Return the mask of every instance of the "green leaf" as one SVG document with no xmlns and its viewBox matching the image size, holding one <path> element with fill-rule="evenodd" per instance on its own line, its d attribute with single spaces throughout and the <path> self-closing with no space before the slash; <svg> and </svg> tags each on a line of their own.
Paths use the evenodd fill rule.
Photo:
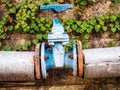
<svg viewBox="0 0 120 90">
<path fill-rule="evenodd" d="M 37 6 L 38 4 L 40 6 L 45 4 L 45 1 L 43 0 L 39 0 L 41 1 L 37 2 Z"/>
<path fill-rule="evenodd" d="M 38 26 L 34 26 L 35 31 L 39 31 L 39 27 Z"/>
<path fill-rule="evenodd" d="M 87 3 L 86 1 L 80 1 L 80 5 L 84 6 L 88 4 Z"/>
<path fill-rule="evenodd" d="M 75 24 L 73 24 L 72 27 L 73 30 L 76 30 L 78 26 Z"/>
<path fill-rule="evenodd" d="M 81 21 L 77 21 L 77 25 L 80 26 L 82 22 Z"/>
<path fill-rule="evenodd" d="M 26 40 L 24 44 L 24 45 L 29 46 L 31 46 L 31 41 L 30 40 Z"/>
<path fill-rule="evenodd" d="M 120 27 L 118 29 L 120 32 Z"/>
<path fill-rule="evenodd" d="M 112 22 L 116 21 L 117 17 L 118 16 L 112 15 L 110 18 L 111 23 Z"/>
<path fill-rule="evenodd" d="M 117 25 L 116 23 L 115 28 L 119 28 L 120 26 L 118 23 Z"/>
<path fill-rule="evenodd" d="M 49 24 L 45 24 L 46 27 L 49 28 L 52 26 Z"/>
<path fill-rule="evenodd" d="M 16 13 L 16 9 L 14 8 L 10 8 L 10 13 Z"/>
<path fill-rule="evenodd" d="M 12 25 L 7 27 L 8 31 L 12 31 L 13 30 L 13 26 Z"/>
<path fill-rule="evenodd" d="M 5 34 L 1 34 L 0 37 L 0 39 L 5 39 L 6 37 L 6 35 Z"/>
<path fill-rule="evenodd" d="M 104 31 L 107 31 L 109 29 L 105 26 L 102 27 Z"/>
<path fill-rule="evenodd" d="M 120 23 L 119 21 L 115 21 L 115 24 L 119 25 Z"/>
<path fill-rule="evenodd" d="M 99 32 L 101 27 L 100 25 L 95 25 L 95 28 L 96 32 Z"/>
<path fill-rule="evenodd" d="M 96 2 L 96 0 L 91 0 L 92 2 Z"/>
<path fill-rule="evenodd" d="M 80 33 L 80 28 L 77 28 L 76 31 L 76 33 Z"/>
<path fill-rule="evenodd" d="M 115 41 L 110 41 L 109 43 L 109 47 L 114 47 L 115 45 Z"/>
<path fill-rule="evenodd" d="M 35 45 L 38 44 L 39 40 L 37 39 L 33 39 L 33 42 Z"/>
<path fill-rule="evenodd" d="M 114 27 L 114 24 L 112 23 L 109 24 L 110 27 Z"/>
<path fill-rule="evenodd" d="M 84 37 L 87 41 L 88 40 L 90 36 L 89 34 L 85 34 Z"/>
<path fill-rule="evenodd" d="M 92 17 L 90 21 L 89 19 L 89 23 L 92 25 L 96 25 L 96 21 L 95 17 Z"/>
<path fill-rule="evenodd" d="M 0 42 L 0 49 L 2 45 L 2 42 Z"/>
<path fill-rule="evenodd" d="M 45 18 L 41 18 L 40 20 L 42 23 L 45 22 Z"/>
<path fill-rule="evenodd" d="M 48 36 L 48 34 L 43 34 L 43 39 L 47 40 Z"/>
<path fill-rule="evenodd" d="M 28 50 L 28 46 L 27 45 L 23 45 L 22 48 L 22 50 L 27 51 Z"/>
<path fill-rule="evenodd" d="M 99 20 L 100 25 L 104 26 L 102 25 L 104 25 L 104 21 L 103 20 Z"/>
<path fill-rule="evenodd" d="M 46 31 L 46 29 L 43 25 L 41 28 L 41 31 Z"/>
<path fill-rule="evenodd" d="M 103 19 L 109 19 L 110 18 L 109 13 L 107 13 L 101 17 L 105 18 Z"/>
<path fill-rule="evenodd" d="M 22 45 L 16 45 L 15 50 L 21 51 L 20 50 L 22 49 Z"/>
<path fill-rule="evenodd" d="M 88 49 L 88 43 L 84 40 L 82 40 L 82 43 L 83 49 Z"/>
<path fill-rule="evenodd" d="M 68 21 L 64 24 L 71 25 L 71 23 L 72 22 Z"/>
<path fill-rule="evenodd" d="M 11 51 L 11 46 L 6 46 L 2 49 L 5 51 Z"/>
<path fill-rule="evenodd" d="M 118 17 L 120 17 L 120 12 L 115 15 Z"/>
<path fill-rule="evenodd" d="M 87 28 L 89 29 L 86 29 L 87 33 L 92 33 L 92 29 L 91 28 Z"/>
<path fill-rule="evenodd" d="M 116 28 L 111 28 L 111 30 L 114 34 L 116 32 Z"/>
<path fill-rule="evenodd" d="M 39 34 L 35 37 L 39 40 L 42 40 L 42 34 Z"/>
</svg>

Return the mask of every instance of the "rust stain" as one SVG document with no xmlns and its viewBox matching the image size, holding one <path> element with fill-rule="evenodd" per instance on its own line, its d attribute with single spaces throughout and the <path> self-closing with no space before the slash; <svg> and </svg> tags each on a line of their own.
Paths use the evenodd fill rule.
<svg viewBox="0 0 120 90">
<path fill-rule="evenodd" d="M 69 58 L 73 59 L 73 54 L 71 54 L 70 53 Z"/>
<path fill-rule="evenodd" d="M 78 54 L 77 61 L 77 75 L 81 77 L 83 77 L 83 66 L 84 60 L 83 62 L 84 56 L 82 50 L 82 45 L 80 41 L 78 41 L 77 44 L 77 56 Z"/>
<path fill-rule="evenodd" d="M 39 55 L 40 51 L 39 52 L 40 48 L 40 44 L 38 44 L 37 46 L 36 44 L 35 55 L 34 54 L 33 58 L 35 65 L 35 69 L 36 79 L 41 79 L 41 70 L 40 59 L 40 55 L 39 57 L 40 53 Z"/>
<path fill-rule="evenodd" d="M 49 59 L 49 56 L 46 56 L 45 54 L 44 59 L 45 60 Z"/>
</svg>

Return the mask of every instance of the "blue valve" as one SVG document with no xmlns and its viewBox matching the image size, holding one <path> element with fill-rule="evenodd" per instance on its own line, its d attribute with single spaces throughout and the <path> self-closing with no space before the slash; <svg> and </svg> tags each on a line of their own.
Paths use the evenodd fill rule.
<svg viewBox="0 0 120 90">
<path fill-rule="evenodd" d="M 64 28 L 59 20 L 60 19 L 56 17 L 54 18 L 53 19 L 53 23 L 52 32 L 48 34 L 48 39 L 49 49 L 46 48 L 46 44 L 43 42 L 41 45 L 41 53 L 40 57 L 41 55 L 40 61 L 41 59 L 41 70 L 42 76 L 45 80 L 47 77 L 47 73 L 46 75 L 47 70 L 55 68 L 72 68 L 73 70 L 73 75 L 76 76 L 77 76 L 77 48 L 76 43 L 75 45 L 74 43 L 72 48 L 69 52 L 65 52 L 65 50 L 64 45 L 68 43 L 69 41 L 69 36 L 64 30 Z M 62 12 L 71 8 L 73 8 L 73 6 L 69 4 L 56 4 L 54 5 L 48 5 L 42 6 L 41 5 L 40 10 L 48 10 L 52 11 L 56 13 Z M 46 59 L 43 57 L 47 56 L 48 58 Z M 71 59 L 70 55 L 74 56 Z"/>
<path fill-rule="evenodd" d="M 57 4 L 53 5 L 45 5 L 40 7 L 40 10 L 48 10 L 52 11 L 56 13 L 64 12 L 66 10 L 73 8 L 73 6 L 69 4 Z"/>
</svg>

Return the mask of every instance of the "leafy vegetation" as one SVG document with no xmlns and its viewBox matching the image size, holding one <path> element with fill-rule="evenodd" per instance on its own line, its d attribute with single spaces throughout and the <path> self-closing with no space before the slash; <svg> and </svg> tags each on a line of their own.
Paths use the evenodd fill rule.
<svg viewBox="0 0 120 90">
<path fill-rule="evenodd" d="M 120 4 L 120 0 L 110 0 L 112 1 L 111 6 L 118 6 Z"/>
<path fill-rule="evenodd" d="M 8 45 L 4 47 L 3 50 L 6 51 L 11 51 L 11 46 L 8 46 Z"/>
<path fill-rule="evenodd" d="M 92 16 L 90 20 L 77 21 L 79 20 L 75 19 L 71 19 L 67 20 L 64 19 L 62 20 L 64 24 L 63 24 L 67 32 L 71 33 L 80 34 L 87 34 L 85 33 L 89 34 L 94 32 L 98 32 L 103 30 L 104 31 L 112 30 L 110 31 L 114 33 L 120 30 L 120 20 L 119 22 L 120 17 L 120 13 L 116 13 L 115 15 L 111 15 L 108 13 L 106 13 L 106 14 L 97 18 L 93 17 Z"/>
<path fill-rule="evenodd" d="M 0 22 L 0 40 L 2 40 L 6 39 L 7 35 L 7 33 L 11 33 L 15 30 L 16 30 L 21 33 L 37 34 L 36 35 L 36 37 L 32 41 L 26 41 L 24 46 L 19 45 L 15 47 L 15 50 L 28 50 L 32 43 L 36 45 L 39 42 L 44 39 L 47 39 L 47 35 L 51 30 L 52 24 L 52 20 L 50 20 L 43 18 L 39 18 L 37 17 L 37 13 L 39 10 L 39 6 L 46 4 L 50 4 L 58 2 L 55 0 L 49 0 L 51 1 L 45 0 L 41 0 L 36 3 L 34 0 L 22 0 L 22 2 L 20 3 L 11 3 L 11 1 L 9 0 L 5 0 L 1 2 L 4 3 L 6 3 L 7 10 L 2 18 L 2 19 Z M 86 42 L 89 38 L 91 33 L 104 31 L 105 32 L 109 30 L 110 31 L 113 33 L 120 31 L 120 13 L 117 13 L 113 15 L 107 13 L 102 16 L 96 17 L 98 18 L 92 17 L 90 18 L 92 19 L 81 21 L 75 18 L 72 18 L 68 20 L 64 18 L 61 20 L 63 24 L 63 26 L 68 33 L 74 35 L 80 35 L 80 33 L 83 37 L 83 41 L 82 42 L 84 46 L 82 47 L 87 48 L 88 48 L 88 46 Z M 88 4 L 88 1 L 89 0 L 76 0 L 76 2 L 77 6 L 82 7 Z M 111 1 L 117 3 L 120 1 L 118 0 L 113 0 Z M 96 2 L 96 0 L 90 0 L 89 2 Z"/>
<path fill-rule="evenodd" d="M 93 3 L 97 1 L 95 0 L 76 0 L 76 2 L 77 6 L 81 8 L 88 5 L 89 3 Z"/>
</svg>

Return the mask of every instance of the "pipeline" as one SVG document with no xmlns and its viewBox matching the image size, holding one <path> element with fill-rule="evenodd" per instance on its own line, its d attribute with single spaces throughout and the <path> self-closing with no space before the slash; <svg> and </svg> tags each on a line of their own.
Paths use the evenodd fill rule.
<svg viewBox="0 0 120 90">
<path fill-rule="evenodd" d="M 34 81 L 38 79 L 42 79 L 41 71 L 42 73 L 40 62 L 41 62 L 39 58 L 40 58 L 39 52 L 40 50 L 39 45 L 40 45 L 39 43 L 36 47 L 36 48 L 35 52 L 20 52 L 12 51 L 14 52 L 4 51 L 0 51 L 0 81 Z M 80 73 L 78 76 L 82 73 L 81 77 L 86 78 L 95 78 L 112 77 L 119 77 L 120 75 L 120 47 L 113 47 L 111 48 L 105 48 L 87 49 L 82 51 L 84 55 L 84 61 L 77 61 L 80 62 L 76 64 Z M 80 67 L 78 66 L 81 65 Z"/>
<path fill-rule="evenodd" d="M 77 42 L 77 44 L 73 44 L 71 50 L 70 50 L 67 52 L 65 52 L 65 50 L 64 46 L 68 43 L 69 43 L 69 35 L 65 32 L 61 22 L 60 21 L 57 14 L 55 13 L 59 13 L 69 9 L 73 8 L 73 6 L 69 4 L 56 4 L 54 5 L 48 5 L 42 6 L 41 5 L 40 10 L 49 10 L 55 12 L 54 18 L 53 19 L 53 23 L 52 32 L 48 34 L 48 41 L 47 43 L 43 42 L 36 45 L 35 52 L 18 52 L 14 51 L 10 52 L 0 51 L 0 81 L 34 81 L 43 79 L 47 79 L 47 75 L 50 73 L 46 72 L 51 69 L 58 69 L 69 68 L 73 70 L 72 72 L 73 76 L 78 76 L 84 78 L 94 78 L 113 77 L 119 77 L 120 75 L 120 47 L 107 48 L 103 48 L 93 49 L 82 50 L 82 45 L 80 41 Z"/>
</svg>

